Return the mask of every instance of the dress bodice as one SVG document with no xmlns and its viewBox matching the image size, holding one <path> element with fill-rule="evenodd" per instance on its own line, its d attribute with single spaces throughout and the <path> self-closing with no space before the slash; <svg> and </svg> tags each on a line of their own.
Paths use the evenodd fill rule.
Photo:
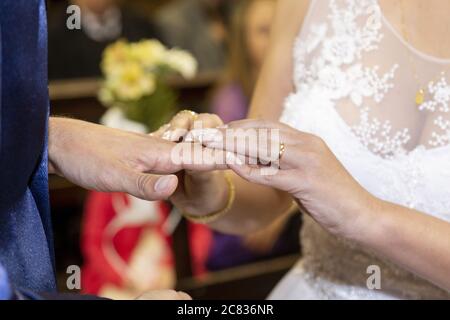
<svg viewBox="0 0 450 320">
<path fill-rule="evenodd" d="M 297 129 L 317 135 L 324 139 L 345 167 L 362 186 L 379 198 L 418 210 L 450 222 L 450 75 L 442 72 L 450 66 L 450 61 L 434 58 L 419 51 L 407 43 L 383 15 L 381 7 L 376 0 L 316 0 L 311 2 L 308 14 L 294 48 L 294 74 L 295 90 L 287 99 L 281 120 Z M 298 268 L 302 270 L 303 280 L 310 278 L 318 298 L 450 298 L 447 293 L 401 269 L 377 258 L 369 252 L 328 234 L 307 217 L 301 236 L 305 256 Z M 371 265 L 380 266 L 382 274 L 382 290 L 377 292 L 366 289 L 367 269 Z M 416 104 L 416 92 L 425 87 L 424 100 Z M 412 73 L 413 68 L 423 83 L 414 82 Z"/>
</svg>

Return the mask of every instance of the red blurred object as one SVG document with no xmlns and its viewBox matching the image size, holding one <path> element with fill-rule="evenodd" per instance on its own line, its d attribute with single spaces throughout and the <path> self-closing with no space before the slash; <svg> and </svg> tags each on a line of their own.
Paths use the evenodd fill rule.
<svg viewBox="0 0 450 320">
<path fill-rule="evenodd" d="M 158 239 L 158 248 L 147 248 L 153 250 L 155 255 L 161 255 L 161 259 L 157 260 L 160 265 L 157 269 L 148 267 L 150 272 L 166 273 L 167 269 L 174 273 L 174 263 L 171 236 L 165 233 L 164 224 L 169 216 L 171 208 L 167 203 L 163 202 L 146 203 L 121 193 L 108 194 L 96 192 L 92 192 L 86 201 L 81 243 L 81 247 L 85 262 L 82 272 L 82 292 L 90 294 L 98 294 L 105 285 L 112 285 L 118 288 L 125 288 L 127 284 L 127 271 L 132 258 L 140 243 L 144 233 L 152 232 L 152 239 Z M 206 272 L 205 264 L 211 246 L 212 236 L 211 232 L 206 226 L 190 224 L 188 229 L 193 273 L 198 277 Z M 155 261 L 149 262 L 155 264 Z"/>
</svg>

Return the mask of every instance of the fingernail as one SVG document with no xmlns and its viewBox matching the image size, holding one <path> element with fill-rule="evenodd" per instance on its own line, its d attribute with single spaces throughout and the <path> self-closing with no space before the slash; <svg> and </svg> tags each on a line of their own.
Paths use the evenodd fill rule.
<svg viewBox="0 0 450 320">
<path fill-rule="evenodd" d="M 162 135 L 162 139 L 167 140 L 169 140 L 170 142 L 171 138 L 171 137 L 173 133 L 173 131 L 169 131 L 171 130 L 167 131 Z"/>
<path fill-rule="evenodd" d="M 203 142 L 219 142 L 223 141 L 222 132 L 216 129 L 198 129 L 196 130 L 192 130 L 191 133 L 193 137 L 196 141 Z"/>
<path fill-rule="evenodd" d="M 219 134 L 212 137 L 210 137 L 212 141 L 212 142 L 217 143 L 221 143 L 223 142 L 223 138 L 222 133 L 219 133 Z"/>
<path fill-rule="evenodd" d="M 156 192 L 161 193 L 163 193 L 168 190 L 172 183 L 174 178 L 174 176 L 163 176 L 157 180 L 154 187 Z"/>
<path fill-rule="evenodd" d="M 171 141 L 179 143 L 183 141 L 184 139 L 184 138 L 188 132 L 188 130 L 184 129 L 177 129 L 172 131 L 171 140 Z"/>
<path fill-rule="evenodd" d="M 194 142 L 194 137 L 192 133 L 193 132 L 189 132 L 186 136 L 184 140 L 184 142 L 190 142 L 188 143 L 193 142 Z"/>
<path fill-rule="evenodd" d="M 223 149 L 224 147 L 223 143 L 221 142 L 203 142 L 206 147 L 212 149 Z"/>
</svg>

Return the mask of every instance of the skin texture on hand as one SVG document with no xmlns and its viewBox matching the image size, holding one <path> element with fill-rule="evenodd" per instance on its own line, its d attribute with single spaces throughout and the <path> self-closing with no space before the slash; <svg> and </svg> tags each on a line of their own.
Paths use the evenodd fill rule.
<svg viewBox="0 0 450 320">
<path fill-rule="evenodd" d="M 51 118 L 49 126 L 49 171 L 62 176 L 74 183 L 87 189 L 105 192 L 125 192 L 145 200 L 156 200 L 168 198 L 176 189 L 178 180 L 176 176 L 171 174 L 182 170 L 182 166 L 173 164 L 170 157 L 173 144 L 151 136 L 126 132 L 76 120 L 59 118 Z M 164 177 L 158 174 L 169 174 Z"/>
<path fill-rule="evenodd" d="M 376 202 L 375 198 L 362 188 L 345 169 L 322 140 L 316 136 L 300 132 L 288 126 L 275 122 L 260 120 L 244 120 L 230 123 L 226 129 L 219 129 L 216 137 L 203 137 L 203 143 L 207 146 L 213 148 L 221 148 L 242 157 L 234 163 L 227 164 L 240 176 L 251 182 L 273 187 L 291 194 L 307 212 L 323 227 L 333 234 L 349 238 L 355 238 L 355 232 L 360 232 L 366 224 L 367 220 L 371 218 L 372 208 Z M 276 142 L 278 146 L 281 140 L 285 146 L 285 152 L 280 162 L 280 167 L 275 174 L 267 174 L 263 173 L 266 167 L 262 165 L 248 165 L 248 159 L 251 155 L 266 154 L 266 152 L 260 153 L 262 144 L 249 145 L 245 148 L 226 141 L 232 131 L 241 132 L 249 129 L 258 133 L 257 129 L 279 130 L 280 141 Z M 265 145 L 271 145 L 270 135 L 266 135 L 268 140 Z M 261 142 L 261 136 L 257 141 Z M 222 142 L 218 136 L 222 137 Z M 213 141 L 208 142 L 208 138 Z"/>
</svg>

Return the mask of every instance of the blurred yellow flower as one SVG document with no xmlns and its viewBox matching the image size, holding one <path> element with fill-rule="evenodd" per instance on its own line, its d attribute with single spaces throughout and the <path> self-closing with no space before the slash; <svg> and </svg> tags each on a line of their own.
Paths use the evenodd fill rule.
<svg viewBox="0 0 450 320">
<path fill-rule="evenodd" d="M 166 53 L 166 49 L 159 41 L 155 40 L 143 40 L 143 41 L 135 43 L 130 44 L 130 50 L 131 58 L 142 64 L 143 67 L 147 68 L 151 68 L 160 65 L 164 62 L 164 57 Z"/>
<path fill-rule="evenodd" d="M 107 76 L 116 73 L 120 67 L 130 59 L 130 52 L 128 44 L 126 41 L 120 40 L 106 48 L 103 54 L 103 58 L 101 66 L 103 73 Z"/>
<path fill-rule="evenodd" d="M 120 67 L 114 75 L 107 79 L 107 84 L 105 85 L 114 92 L 118 99 L 125 101 L 133 100 L 137 100 L 146 95 L 149 95 L 153 93 L 156 85 L 154 75 L 151 73 L 146 73 L 142 67 L 137 63 L 133 61 L 130 61 L 125 63 Z"/>
<path fill-rule="evenodd" d="M 169 50 L 157 40 L 143 40 L 139 42 L 131 43 L 121 40 L 105 48 L 101 65 L 104 80 L 98 94 L 99 101 L 106 106 L 120 110 L 127 119 L 143 124 L 148 131 L 156 130 L 172 116 L 176 109 L 176 94 L 166 81 L 168 75 L 177 73 L 187 79 L 194 77 L 197 71 L 197 61 L 188 52 L 176 49 Z"/>
<path fill-rule="evenodd" d="M 137 101 L 146 96 L 152 95 L 157 89 L 156 87 L 159 80 L 168 71 L 173 73 L 178 72 L 185 78 L 189 79 L 195 76 L 197 69 L 197 61 L 188 52 L 176 49 L 169 50 L 157 40 L 144 40 L 134 43 L 130 43 L 124 40 L 120 40 L 105 49 L 101 66 L 105 79 L 104 83 L 99 92 L 99 98 L 101 102 L 108 106 L 112 106 L 117 102 Z"/>
<path fill-rule="evenodd" d="M 98 97 L 101 103 L 104 105 L 108 106 L 113 104 L 115 100 L 114 99 L 114 95 L 111 89 L 105 85 L 104 85 L 100 88 L 99 92 Z"/>
<path fill-rule="evenodd" d="M 175 71 L 179 72 L 184 78 L 189 79 L 193 78 L 196 75 L 198 67 L 198 63 L 192 55 L 186 51 L 181 50 L 177 49 L 172 49 L 167 52 L 165 58 L 165 62 L 169 67 Z"/>
</svg>

